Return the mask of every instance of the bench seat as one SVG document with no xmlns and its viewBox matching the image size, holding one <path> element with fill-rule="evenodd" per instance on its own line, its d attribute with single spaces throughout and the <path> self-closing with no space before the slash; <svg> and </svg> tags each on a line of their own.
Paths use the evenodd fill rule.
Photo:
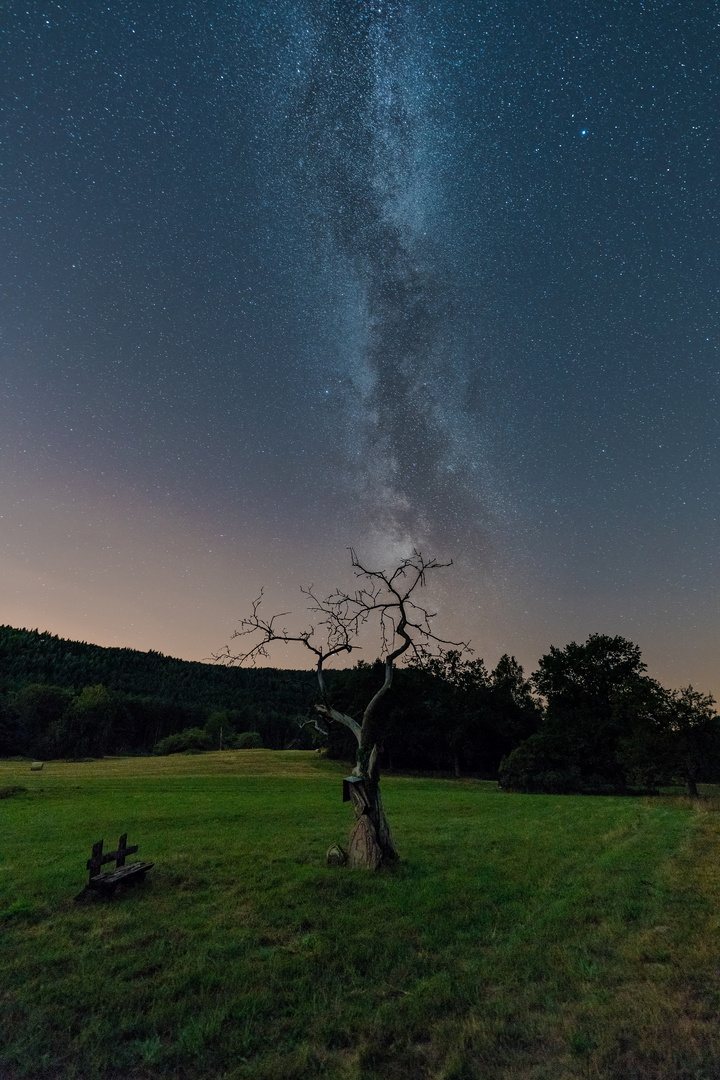
<svg viewBox="0 0 720 1080">
<path fill-rule="evenodd" d="M 153 867 L 154 863 L 135 862 L 120 867 L 114 870 L 96 875 L 90 878 L 87 887 L 96 889 L 103 892 L 114 892 L 117 887 L 136 880 L 141 881 L 144 877 L 146 872 Z"/>
</svg>

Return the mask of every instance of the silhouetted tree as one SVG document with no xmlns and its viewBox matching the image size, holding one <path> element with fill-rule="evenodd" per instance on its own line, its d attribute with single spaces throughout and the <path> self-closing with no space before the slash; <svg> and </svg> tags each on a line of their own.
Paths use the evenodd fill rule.
<svg viewBox="0 0 720 1080">
<path fill-rule="evenodd" d="M 433 706 L 433 727 L 443 734 L 449 752 L 451 766 L 456 778 L 461 775 L 462 765 L 475 755 L 484 742 L 482 728 L 488 709 L 490 678 L 482 659 L 466 660 L 459 650 L 449 650 L 443 654 L 430 659 L 426 667 L 437 678 Z"/>
<path fill-rule="evenodd" d="M 627 783 L 636 788 L 654 792 L 659 785 L 670 783 L 674 777 L 676 764 L 671 735 L 671 694 L 656 681 L 648 677 L 630 680 L 614 692 L 612 699 L 613 713 L 617 726 L 621 733 L 618 740 L 617 759 L 625 774 Z"/>
<path fill-rule="evenodd" d="M 103 684 L 85 687 L 73 700 L 60 719 L 51 724 L 45 737 L 46 743 L 53 751 L 52 756 L 77 758 L 102 756 L 112 745 L 114 731 L 120 727 L 122 707 Z"/>
<path fill-rule="evenodd" d="M 383 807 L 379 784 L 380 770 L 379 758 L 384 732 L 380 706 L 392 685 L 396 662 L 408 653 L 419 665 L 448 647 L 466 648 L 466 643 L 441 640 L 432 629 L 434 614 L 415 602 L 417 590 L 424 586 L 427 574 L 452 564 L 426 558 L 417 550 L 390 571 L 374 570 L 363 565 L 351 549 L 351 565 L 361 586 L 350 592 L 339 590 L 322 599 L 311 589 L 302 589 L 313 621 L 308 629 L 292 633 L 280 623 L 288 611 L 265 619 L 260 611 L 262 595 L 254 602 L 251 615 L 242 621 L 233 638 L 248 639 L 248 648 L 235 653 L 228 645 L 214 658 L 227 664 L 241 664 L 268 655 L 268 646 L 275 642 L 299 642 L 314 655 L 320 700 L 315 704 L 315 725 L 323 732 L 322 723 L 342 725 L 353 733 L 357 746 L 354 774 L 359 782 L 349 785 L 356 822 L 350 837 L 349 864 L 376 868 L 398 857 Z M 382 682 L 374 687 L 358 718 L 335 707 L 323 667 L 328 659 L 358 649 L 357 635 L 373 621 L 379 630 L 382 660 Z"/>
<path fill-rule="evenodd" d="M 517 748 L 502 764 L 500 778 L 502 785 L 516 790 L 535 791 L 623 791 L 626 787 L 625 771 L 618 756 L 620 739 L 627 731 L 626 722 L 615 706 L 617 695 L 645 679 L 640 648 L 625 638 L 594 634 L 583 645 L 572 642 L 563 649 L 553 647 L 540 659 L 538 669 L 532 677 L 533 684 L 546 700 L 544 720 L 538 732 Z"/>
<path fill-rule="evenodd" d="M 34 754 L 41 753 L 51 756 L 45 742 L 46 732 L 61 719 L 73 700 L 73 694 L 63 687 L 38 683 L 31 683 L 17 692 L 12 701 L 12 713 L 16 720 L 19 744 L 22 750 Z"/>
<path fill-rule="evenodd" d="M 669 735 L 675 775 L 685 783 L 688 795 L 694 797 L 698 795 L 697 783 L 710 762 L 716 762 L 720 749 L 720 721 L 714 710 L 715 700 L 711 695 L 705 695 L 688 686 L 670 694 Z M 716 765 L 713 778 L 718 774 Z"/>
<path fill-rule="evenodd" d="M 689 796 L 697 798 L 700 779 L 716 780 L 720 771 L 720 720 L 715 712 L 713 697 L 694 690 L 692 686 L 669 692 L 653 680 L 646 679 L 616 695 L 615 712 L 622 716 L 628 733 L 620 740 L 619 759 L 626 768 L 631 781 L 651 789 L 661 784 L 677 780 L 683 783 Z"/>
</svg>

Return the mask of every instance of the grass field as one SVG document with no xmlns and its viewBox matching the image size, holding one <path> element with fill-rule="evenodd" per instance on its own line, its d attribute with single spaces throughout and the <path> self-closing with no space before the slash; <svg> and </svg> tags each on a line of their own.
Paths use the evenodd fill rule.
<svg viewBox="0 0 720 1080">
<path fill-rule="evenodd" d="M 347 835 L 351 813 L 341 801 L 342 766 L 307 752 L 240 751 L 191 756 L 49 764 L 32 774 L 26 762 L 0 762 L 0 788 L 18 784 L 28 790 L 0 800 L 0 1077 L 97 1078 L 191 1077 L 195 1080 L 301 1080 L 305 1078 L 441 1080 L 569 1080 L 574 1077 L 631 1080 L 718 1080 L 720 1070 L 720 799 L 712 793 L 694 805 L 680 797 L 632 798 L 503 795 L 492 783 L 389 777 L 384 780 L 385 804 L 403 860 L 396 869 L 373 874 L 326 866 L 325 849 Z M 154 867 L 145 884 L 110 901 L 76 905 L 92 843 L 102 836 L 108 849 L 124 831 Z"/>
</svg>

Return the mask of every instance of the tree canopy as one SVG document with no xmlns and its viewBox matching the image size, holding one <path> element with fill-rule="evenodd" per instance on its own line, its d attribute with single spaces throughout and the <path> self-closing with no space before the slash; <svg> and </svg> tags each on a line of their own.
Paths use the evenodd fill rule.
<svg viewBox="0 0 720 1080">
<path fill-rule="evenodd" d="M 638 646 L 622 637 L 594 634 L 583 644 L 572 642 L 563 649 L 553 647 L 541 660 L 530 681 L 546 701 L 539 730 L 507 756 L 500 768 L 500 783 L 509 790 L 548 791 L 626 792 L 630 787 L 652 789 L 677 777 L 683 780 L 691 793 L 697 793 L 697 779 L 718 775 L 710 750 L 717 745 L 719 729 L 713 699 L 688 687 L 676 692 L 666 690 L 649 677 Z"/>
</svg>

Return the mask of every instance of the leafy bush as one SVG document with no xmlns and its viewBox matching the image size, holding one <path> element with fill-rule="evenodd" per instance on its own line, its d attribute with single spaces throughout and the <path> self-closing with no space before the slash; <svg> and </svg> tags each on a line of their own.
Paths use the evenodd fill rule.
<svg viewBox="0 0 720 1080">
<path fill-rule="evenodd" d="M 546 733 L 533 735 L 514 750 L 501 761 L 499 772 L 499 786 L 505 790 L 523 793 L 545 793 L 560 794 L 583 790 L 583 783 L 579 770 L 569 765 L 563 758 L 561 750 Z"/>
<path fill-rule="evenodd" d="M 239 733 L 235 740 L 235 749 L 258 749 L 262 748 L 262 739 L 260 733 L 253 731 Z"/>
<path fill-rule="evenodd" d="M 203 729 L 197 728 L 187 728 L 182 731 L 166 737 L 158 742 L 153 750 L 156 755 L 167 755 L 175 753 L 183 753 L 187 751 L 203 751 L 211 748 L 211 739 Z"/>
<path fill-rule="evenodd" d="M 212 749 L 221 749 L 235 746 L 235 730 L 230 721 L 227 710 L 216 710 L 211 713 L 205 726 L 205 731 Z"/>
<path fill-rule="evenodd" d="M 601 771 L 592 771 L 591 767 L 583 767 L 554 732 L 541 732 L 532 736 L 501 761 L 499 773 L 499 785 L 504 790 L 521 793 L 565 794 L 573 793 L 603 795 L 615 794 L 622 790 L 621 786 Z"/>
</svg>

